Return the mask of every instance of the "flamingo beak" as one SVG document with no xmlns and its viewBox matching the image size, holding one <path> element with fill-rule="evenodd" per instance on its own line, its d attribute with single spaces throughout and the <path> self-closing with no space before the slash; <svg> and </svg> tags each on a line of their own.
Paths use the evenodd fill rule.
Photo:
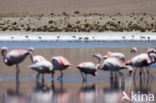
<svg viewBox="0 0 156 103">
<path fill-rule="evenodd" d="M 102 59 L 107 59 L 109 57 L 107 56 L 103 56 Z"/>
<path fill-rule="evenodd" d="M 132 72 L 132 70 L 129 71 L 129 76 L 131 76 Z"/>
<path fill-rule="evenodd" d="M 94 53 L 92 56 L 92 57 L 96 57 Z"/>
<path fill-rule="evenodd" d="M 127 66 L 127 68 L 129 71 L 129 77 L 132 73 L 133 69 L 131 66 Z"/>
</svg>

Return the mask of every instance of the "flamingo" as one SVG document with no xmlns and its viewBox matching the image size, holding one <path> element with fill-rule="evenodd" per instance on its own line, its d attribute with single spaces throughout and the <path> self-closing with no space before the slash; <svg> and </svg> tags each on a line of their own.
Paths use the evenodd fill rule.
<svg viewBox="0 0 156 103">
<path fill-rule="evenodd" d="M 83 81 L 87 81 L 87 74 L 92 74 L 90 75 L 96 76 L 97 74 L 97 70 L 96 65 L 92 62 L 84 62 L 79 64 L 75 67 L 78 68 L 80 71 L 81 75 L 83 79 Z M 85 74 L 85 78 L 83 74 L 83 72 Z"/>
<path fill-rule="evenodd" d="M 4 62 L 7 66 L 11 66 L 16 65 L 16 80 L 19 81 L 19 75 L 20 71 L 19 64 L 24 61 L 27 56 L 28 54 L 29 56 L 29 51 L 28 50 L 20 49 L 15 49 L 8 52 L 8 48 L 6 47 L 2 47 L 1 50 L 1 55 L 3 56 L 3 60 Z"/>
<path fill-rule="evenodd" d="M 96 65 L 92 62 L 88 61 L 90 62 L 83 62 L 77 65 L 76 68 L 78 68 L 80 71 L 81 75 L 83 79 L 83 81 L 87 81 L 87 74 L 92 74 L 90 75 L 96 76 L 97 75 L 97 71 L 98 67 L 101 62 L 102 56 L 101 54 L 94 54 L 93 57 L 95 57 L 99 60 L 97 64 Z M 83 74 L 83 72 L 85 74 L 85 78 Z"/>
<path fill-rule="evenodd" d="M 59 70 L 61 73 L 61 74 L 58 78 L 58 79 L 62 79 L 63 75 L 63 70 L 65 70 L 69 67 L 73 65 L 64 57 L 62 56 L 55 56 L 51 58 L 51 62 L 53 66 L 54 70 L 55 72 L 55 70 Z"/>
<path fill-rule="evenodd" d="M 42 56 L 40 55 L 33 56 L 33 54 L 34 48 L 30 47 L 32 48 L 29 48 L 30 53 L 30 57 L 33 64 L 28 67 L 38 72 L 37 77 L 36 75 L 37 81 L 41 73 L 42 75 L 42 79 L 44 82 L 44 74 L 47 73 L 51 73 L 52 74 L 52 78 L 54 73 L 53 70 L 53 66 L 50 61 L 49 61 Z"/>
<path fill-rule="evenodd" d="M 149 66 L 151 64 L 155 62 L 156 58 L 156 54 L 152 52 L 154 52 L 151 48 L 150 50 L 149 48 L 148 53 L 142 53 L 134 57 L 128 61 L 127 60 L 126 65 L 130 65 L 133 66 L 141 68 L 140 69 L 140 77 L 142 73 L 142 68 L 145 66 Z M 147 72 L 148 74 L 148 69 Z"/>
<path fill-rule="evenodd" d="M 112 52 L 108 51 L 107 55 L 103 56 L 104 60 L 105 59 L 109 57 L 115 57 L 121 59 L 123 61 L 125 61 L 125 55 L 123 53 L 117 52 Z"/>
<path fill-rule="evenodd" d="M 99 66 L 99 69 L 108 71 L 112 71 L 110 72 L 111 74 L 111 79 L 113 76 L 113 71 L 116 72 L 120 73 L 121 74 L 119 71 L 119 70 L 124 69 L 128 69 L 130 74 L 132 72 L 132 68 L 129 66 L 125 65 L 125 63 L 121 60 L 118 58 L 114 57 L 110 57 L 110 58 L 105 59 L 103 63 Z"/>
<path fill-rule="evenodd" d="M 133 47 L 131 51 L 132 56 L 135 56 L 137 51 L 137 48 L 135 47 Z"/>
</svg>

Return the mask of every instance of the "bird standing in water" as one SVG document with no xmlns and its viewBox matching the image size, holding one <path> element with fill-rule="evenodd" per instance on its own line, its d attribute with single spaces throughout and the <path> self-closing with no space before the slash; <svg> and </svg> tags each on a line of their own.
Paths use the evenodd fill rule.
<svg viewBox="0 0 156 103">
<path fill-rule="evenodd" d="M 73 65 L 64 57 L 62 56 L 55 56 L 51 58 L 51 62 L 53 66 L 54 69 L 55 70 L 53 71 L 58 70 L 62 73 L 61 74 L 58 78 L 58 79 L 62 79 L 63 75 L 63 70 L 65 70 L 71 66 Z"/>
<path fill-rule="evenodd" d="M 94 54 L 93 57 L 95 57 L 99 60 L 97 64 L 96 65 L 92 62 L 83 62 L 77 65 L 76 68 L 78 68 L 80 71 L 81 75 L 83 79 L 83 81 L 87 81 L 87 75 L 90 74 L 94 76 L 98 75 L 97 74 L 97 71 L 102 59 L 102 55 L 100 54 Z M 83 75 L 84 73 L 85 75 L 86 76 Z"/>
<path fill-rule="evenodd" d="M 50 61 L 49 61 L 42 56 L 41 55 L 37 55 L 33 56 L 33 54 L 34 48 L 30 47 L 32 48 L 29 48 L 30 53 L 30 57 L 33 64 L 28 67 L 38 72 L 37 76 L 36 77 L 37 81 L 41 73 L 42 75 L 42 81 L 44 81 L 44 74 L 47 73 L 51 73 L 53 79 L 54 72 L 53 71 L 53 66 Z"/>
<path fill-rule="evenodd" d="M 19 64 L 24 61 L 27 56 L 29 55 L 29 51 L 28 50 L 20 49 L 15 49 L 10 51 L 9 52 L 7 47 L 6 47 L 2 47 L 1 50 L 1 55 L 3 56 L 3 60 L 4 62 L 7 66 L 11 66 L 16 65 L 16 80 L 19 81 L 19 75 L 20 71 Z"/>
</svg>

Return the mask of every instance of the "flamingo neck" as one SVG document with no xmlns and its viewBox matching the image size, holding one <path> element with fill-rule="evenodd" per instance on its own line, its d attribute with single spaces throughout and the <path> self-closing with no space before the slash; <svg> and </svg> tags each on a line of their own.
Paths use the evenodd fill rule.
<svg viewBox="0 0 156 103">
<path fill-rule="evenodd" d="M 135 57 L 136 53 L 137 52 L 132 51 L 134 52 L 131 52 L 132 56 L 132 58 Z"/>
<path fill-rule="evenodd" d="M 100 69 L 102 62 L 102 58 L 97 59 L 99 60 L 97 64 L 96 65 L 96 69 Z"/>
<path fill-rule="evenodd" d="M 152 64 L 154 62 L 154 58 L 150 55 L 151 53 L 149 51 L 148 56 L 151 61 Z"/>
<path fill-rule="evenodd" d="M 102 58 L 99 58 L 98 60 L 98 64 L 101 64 L 102 62 Z"/>
<path fill-rule="evenodd" d="M 6 65 L 10 65 L 8 58 L 7 59 L 6 55 L 3 55 L 3 60 Z"/>
<path fill-rule="evenodd" d="M 32 62 L 33 63 L 34 63 L 33 59 L 33 55 L 31 51 L 30 53 L 30 58 Z"/>
</svg>

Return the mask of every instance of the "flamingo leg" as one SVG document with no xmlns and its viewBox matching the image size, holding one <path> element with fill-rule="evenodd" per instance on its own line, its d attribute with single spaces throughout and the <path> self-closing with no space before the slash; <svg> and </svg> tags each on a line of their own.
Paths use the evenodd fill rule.
<svg viewBox="0 0 156 103">
<path fill-rule="evenodd" d="M 113 71 L 111 69 L 110 76 L 111 74 L 111 80 L 113 77 Z"/>
<path fill-rule="evenodd" d="M 16 81 L 19 81 L 19 76 L 20 70 L 18 64 L 16 64 Z"/>
<path fill-rule="evenodd" d="M 80 70 L 81 75 L 83 79 L 84 82 L 85 79 L 82 71 Z"/>
<path fill-rule="evenodd" d="M 134 79 L 135 80 L 136 73 L 137 71 L 137 67 L 134 72 L 133 80 Z"/>
<path fill-rule="evenodd" d="M 63 75 L 63 71 L 61 69 L 60 73 L 61 71 L 61 75 L 56 79 L 59 79 L 57 80 L 62 79 Z"/>
<path fill-rule="evenodd" d="M 85 74 L 85 81 L 87 81 L 87 74 Z"/>
<path fill-rule="evenodd" d="M 54 70 L 51 74 L 52 82 L 54 78 Z"/>
<path fill-rule="evenodd" d="M 44 74 L 42 72 L 42 82 L 44 85 Z"/>
<path fill-rule="evenodd" d="M 38 72 L 38 74 L 36 76 L 36 81 L 38 81 L 40 74 L 40 72 Z"/>
</svg>

